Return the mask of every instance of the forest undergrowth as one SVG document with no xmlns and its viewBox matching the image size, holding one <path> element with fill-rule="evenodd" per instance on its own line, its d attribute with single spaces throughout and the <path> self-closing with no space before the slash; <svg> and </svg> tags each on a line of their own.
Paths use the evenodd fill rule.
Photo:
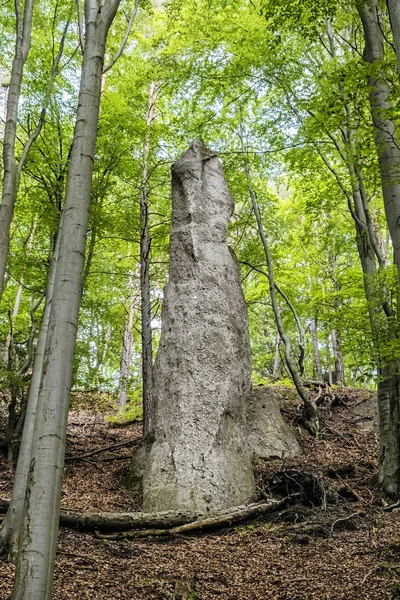
<svg viewBox="0 0 400 600">
<path fill-rule="evenodd" d="M 278 459 L 259 464 L 257 476 L 258 499 L 293 495 L 295 499 L 283 509 L 251 521 L 210 533 L 116 541 L 101 539 L 94 534 L 60 528 L 53 598 L 59 600 L 77 599 L 110 600 L 172 599 L 281 600 L 298 599 L 351 600 L 355 599 L 387 600 L 400 597 L 400 522 L 398 513 L 383 511 L 383 498 L 377 486 L 377 453 L 376 412 L 373 395 L 365 391 L 346 388 L 334 391 L 334 397 L 326 398 L 321 405 L 322 433 L 319 439 L 312 439 L 299 425 L 299 403 L 290 389 L 281 388 L 280 398 L 283 415 L 294 429 L 303 450 L 301 455 L 289 461 Z M 66 467 L 61 507 L 74 510 L 124 512 L 140 510 L 140 498 L 124 487 L 124 479 L 132 452 L 141 435 L 141 423 L 118 428 L 103 419 L 105 415 L 77 407 L 71 413 L 69 419 Z M 3 557 L 0 561 L 0 600 L 10 599 L 14 572 L 14 566 Z M 13 469 L 0 454 L 0 498 L 6 500 L 11 496 Z M 5 428 L 5 415 L 1 415 L 0 427 Z"/>
</svg>

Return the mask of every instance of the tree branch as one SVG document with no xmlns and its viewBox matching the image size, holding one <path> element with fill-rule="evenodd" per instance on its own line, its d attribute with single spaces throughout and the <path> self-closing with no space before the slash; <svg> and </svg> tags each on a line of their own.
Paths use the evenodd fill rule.
<svg viewBox="0 0 400 600">
<path fill-rule="evenodd" d="M 35 129 L 26 143 L 17 167 L 17 177 L 19 177 L 28 156 L 30 149 L 40 134 L 42 128 L 44 123 L 46 114 L 50 101 L 54 83 L 59 71 L 58 67 L 63 53 L 65 40 L 71 21 L 71 9 L 69 15 L 69 16 L 65 25 L 58 52 L 54 62 L 43 104 L 38 123 Z"/>
<path fill-rule="evenodd" d="M 138 10 L 139 4 L 139 0 L 135 0 L 135 4 L 130 17 L 125 34 L 121 43 L 116 53 L 109 63 L 103 68 L 103 74 L 104 74 L 111 69 L 120 57 L 127 43 L 133 24 L 135 18 Z"/>
</svg>

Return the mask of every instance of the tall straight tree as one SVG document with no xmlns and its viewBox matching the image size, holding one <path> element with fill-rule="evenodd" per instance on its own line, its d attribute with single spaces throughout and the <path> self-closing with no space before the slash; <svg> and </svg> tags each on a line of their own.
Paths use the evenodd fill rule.
<svg viewBox="0 0 400 600">
<path fill-rule="evenodd" d="M 382 71 L 384 58 L 384 36 L 379 17 L 378 0 L 363 0 L 357 4 L 363 27 L 365 43 L 364 60 L 372 66 L 368 79 L 370 106 L 374 129 L 376 150 L 380 169 L 383 196 L 387 221 L 393 245 L 394 259 L 397 268 L 399 283 L 400 281 L 400 229 L 398 225 L 400 221 L 400 150 L 396 127 L 391 115 L 392 107 L 390 96 L 390 88 Z"/>
<path fill-rule="evenodd" d="M 20 0 L 15 0 L 16 26 L 16 41 L 6 108 L 3 148 L 3 165 L 4 169 L 2 199 L 0 207 L 0 300 L 4 290 L 6 269 L 10 240 L 10 229 L 13 215 L 18 184 L 18 167 L 15 152 L 15 148 L 17 136 L 17 126 L 19 103 L 24 67 L 30 50 L 33 7 L 33 0 L 25 0 L 23 16 L 21 12 Z"/>
<path fill-rule="evenodd" d="M 106 38 L 121 0 L 85 0 L 85 36 L 79 98 L 66 192 L 59 250 L 43 369 L 42 380 L 37 409 L 30 470 L 27 488 L 24 517 L 12 600 L 32 599 L 50 600 L 53 586 L 53 577 L 57 540 L 60 501 L 65 450 L 65 444 L 70 392 L 83 274 L 94 157 L 98 122 Z"/>
<path fill-rule="evenodd" d="M 148 433 L 153 428 L 152 383 L 152 340 L 151 317 L 150 276 L 150 246 L 151 242 L 149 234 L 149 208 L 148 187 L 150 144 L 150 127 L 154 117 L 154 109 L 159 87 L 153 81 L 150 86 L 148 107 L 146 117 L 146 127 L 143 151 L 142 180 L 140 201 L 141 236 L 140 240 L 141 306 L 142 346 L 142 370 L 143 392 L 143 433 Z"/>
</svg>

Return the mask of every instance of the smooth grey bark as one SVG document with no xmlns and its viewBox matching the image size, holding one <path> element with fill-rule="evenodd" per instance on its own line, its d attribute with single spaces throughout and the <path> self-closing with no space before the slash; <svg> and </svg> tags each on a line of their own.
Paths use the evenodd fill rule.
<svg viewBox="0 0 400 600">
<path fill-rule="evenodd" d="M 133 290 L 129 299 L 129 307 L 128 318 L 125 323 L 123 338 L 123 343 L 120 367 L 119 384 L 119 405 L 122 407 L 127 404 L 127 387 L 132 356 L 133 336 L 132 331 L 134 316 L 136 308 L 136 296 Z"/>
<path fill-rule="evenodd" d="M 385 347 L 389 341 L 397 338 L 396 324 L 393 319 L 389 296 L 384 288 L 377 296 L 377 291 L 381 287 L 377 279 L 377 269 L 385 269 L 385 257 L 370 213 L 362 175 L 362 171 L 355 148 L 355 132 L 350 128 L 351 116 L 351 106 L 347 104 L 342 85 L 338 83 L 339 92 L 345 105 L 345 124 L 342 130 L 342 140 L 346 147 L 345 153 L 336 146 L 347 167 L 351 183 L 351 195 L 346 188 L 335 171 L 321 154 L 323 160 L 335 177 L 345 195 L 351 215 L 355 223 L 357 246 L 364 277 L 364 288 L 367 301 L 371 328 L 377 356 L 378 388 L 380 457 L 379 462 L 379 482 L 385 491 L 396 496 L 400 494 L 399 416 L 400 394 L 398 361 L 388 356 Z M 388 222 L 390 213 L 394 220 L 398 210 L 398 191 L 396 177 L 399 153 L 394 124 L 387 116 L 391 108 L 389 100 L 389 89 L 381 73 L 376 72 L 369 77 L 371 111 L 374 123 L 375 139 L 380 166 L 384 199 Z M 367 2 L 362 0 L 357 5 L 362 20 L 366 44 L 365 51 L 365 59 L 372 64 L 383 59 L 383 36 L 378 17 L 378 8 L 375 0 Z M 330 43 L 332 58 L 336 56 L 333 36 L 329 25 L 327 31 Z M 393 231 L 393 220 L 389 229 Z"/>
<path fill-rule="evenodd" d="M 172 167 L 172 220 L 169 280 L 164 293 L 161 337 L 154 367 L 153 389 L 154 397 L 154 427 L 149 444 L 143 478 L 143 505 L 145 510 L 173 509 L 216 511 L 250 499 L 255 489 L 250 450 L 246 443 L 246 404 L 251 388 L 251 355 L 246 306 L 240 280 L 239 264 L 227 244 L 228 221 L 233 212 L 233 203 L 219 159 L 199 141 L 195 141 Z"/>
<path fill-rule="evenodd" d="M 310 329 L 312 340 L 313 351 L 314 363 L 314 371 L 315 375 L 319 381 L 323 381 L 323 376 L 320 356 L 318 340 L 318 333 L 317 320 L 314 316 L 310 321 Z"/>
<path fill-rule="evenodd" d="M 12 316 L 12 321 L 13 323 L 19 313 L 20 304 L 22 296 L 23 290 L 23 279 L 22 279 L 17 291 L 16 297 L 13 309 Z M 33 243 L 34 238 L 37 224 L 37 219 L 35 218 L 30 234 L 27 241 L 28 249 L 31 250 Z M 9 349 L 11 341 L 11 330 L 7 337 L 5 345 L 4 356 L 4 360 L 6 364 L 8 363 L 9 353 Z"/>
<path fill-rule="evenodd" d="M 99 110 L 106 37 L 121 0 L 85 0 L 85 40 L 78 107 L 68 175 L 59 253 L 56 270 L 49 325 L 36 418 L 23 521 L 12 600 L 50 600 L 52 591 L 54 564 L 57 542 L 60 498 L 63 472 L 68 411 L 79 308 L 81 296 L 92 176 Z"/>
<path fill-rule="evenodd" d="M 19 540 L 22 526 L 24 505 L 29 469 L 31 461 L 34 430 L 36 413 L 40 387 L 50 314 L 51 302 L 54 284 L 56 265 L 59 247 L 59 236 L 58 234 L 48 276 L 46 291 L 46 300 L 36 349 L 23 429 L 15 475 L 13 484 L 11 501 L 5 518 L 0 529 L 0 553 L 7 551 L 15 561 L 17 556 Z"/>
<path fill-rule="evenodd" d="M 396 56 L 399 76 L 400 76 L 400 4 L 399 0 L 387 0 L 387 4 L 389 15 L 395 49 Z"/>
<path fill-rule="evenodd" d="M 17 126 L 19 103 L 24 66 L 29 53 L 31 38 L 31 31 L 33 7 L 33 0 L 25 0 L 23 18 L 20 12 L 19 3 L 15 3 L 16 13 L 16 41 L 7 100 L 7 104 L 3 146 L 3 165 L 4 171 L 2 197 L 0 208 L 0 301 L 4 290 L 5 276 L 10 240 L 10 230 L 15 204 L 17 188 L 17 163 L 15 155 L 16 134 Z"/>
<path fill-rule="evenodd" d="M 149 232 L 149 208 L 148 187 L 150 142 L 150 127 L 154 117 L 154 109 L 158 91 L 158 87 L 153 81 L 150 86 L 148 107 L 146 117 L 146 131 L 143 149 L 142 182 L 140 196 L 140 220 L 141 228 L 140 253 L 141 310 L 142 368 L 143 402 L 143 434 L 150 432 L 153 427 L 152 373 L 153 367 L 152 347 L 151 308 L 150 269 L 150 256 L 151 242 Z"/>
<path fill-rule="evenodd" d="M 23 291 L 23 282 L 21 282 L 18 287 L 13 309 L 12 314 L 12 318 L 11 323 L 13 324 L 15 320 L 19 313 L 19 309 Z M 13 325 L 12 325 L 7 337 L 4 348 L 4 361 L 7 366 L 9 362 L 9 355 L 12 333 Z"/>
<path fill-rule="evenodd" d="M 335 367 L 335 383 L 341 386 L 345 386 L 344 376 L 344 372 L 343 357 L 340 331 L 337 329 L 333 329 L 331 332 L 332 345 L 334 357 Z"/>
<path fill-rule="evenodd" d="M 18 107 L 24 67 L 30 48 L 33 0 L 25 0 L 23 22 L 20 24 L 19 3 L 16 3 L 17 23 L 17 37 L 15 53 L 11 74 L 10 87 L 7 102 L 7 109 L 4 135 L 3 154 L 4 173 L 2 199 L 0 207 L 0 301 L 4 291 L 6 270 L 10 240 L 10 231 L 19 185 L 22 170 L 25 164 L 32 146 L 39 136 L 43 126 L 50 101 L 54 83 L 59 72 L 59 67 L 64 48 L 65 41 L 70 24 L 70 17 L 66 21 L 58 50 L 54 60 L 42 107 L 36 127 L 27 140 L 18 163 L 15 156 L 16 133 L 18 116 Z"/>
<path fill-rule="evenodd" d="M 280 344 L 281 340 L 279 335 L 278 333 L 275 339 L 275 354 L 273 366 L 272 375 L 273 378 L 277 378 L 279 374 L 280 356 Z"/>
<path fill-rule="evenodd" d="M 397 268 L 399 283 L 400 281 L 400 229 L 398 225 L 400 221 L 400 150 L 395 123 L 391 116 L 393 108 L 390 98 L 390 89 L 383 72 L 382 63 L 384 59 L 384 40 L 379 21 L 378 8 L 378 0 L 370 0 L 357 4 L 363 27 L 365 43 L 364 60 L 372 66 L 372 72 L 368 79 L 370 108 L 373 122 L 376 150 L 379 164 L 383 197 L 387 222 L 392 240 L 394 259 Z"/>
</svg>

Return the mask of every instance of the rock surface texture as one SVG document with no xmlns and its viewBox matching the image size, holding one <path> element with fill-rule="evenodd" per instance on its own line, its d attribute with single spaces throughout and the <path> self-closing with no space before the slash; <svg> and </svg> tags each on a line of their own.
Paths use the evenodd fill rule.
<svg viewBox="0 0 400 600">
<path fill-rule="evenodd" d="M 227 226 L 234 207 L 219 159 L 199 141 L 195 141 L 172 168 L 173 201 L 169 282 L 165 289 L 162 317 L 162 332 L 154 369 L 154 440 L 148 453 L 143 476 L 143 510 L 150 511 L 175 509 L 186 510 L 213 511 L 248 502 L 255 490 L 251 452 L 246 441 L 245 410 L 251 387 L 251 356 L 249 340 L 247 310 L 241 286 L 238 263 L 227 245 Z"/>
<path fill-rule="evenodd" d="M 300 446 L 291 428 L 283 419 L 280 410 L 278 400 L 278 394 L 270 388 L 262 386 L 256 386 L 253 389 L 246 405 L 247 421 L 247 433 L 246 440 L 253 454 L 253 459 L 284 458 L 290 458 L 300 453 Z"/>
</svg>

